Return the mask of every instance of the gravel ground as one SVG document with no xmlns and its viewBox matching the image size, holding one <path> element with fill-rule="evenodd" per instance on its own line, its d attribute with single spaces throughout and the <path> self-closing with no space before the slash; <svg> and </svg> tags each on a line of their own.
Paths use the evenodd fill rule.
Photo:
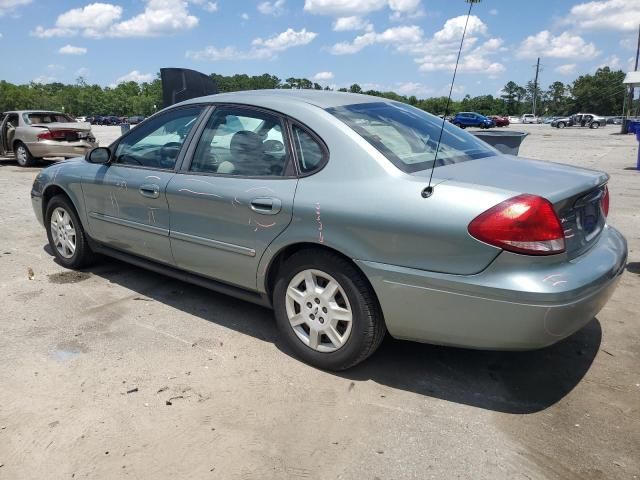
<svg viewBox="0 0 640 480">
<path fill-rule="evenodd" d="M 53 261 L 44 233 L 30 209 L 29 190 L 38 168 L 20 169 L 12 160 L 0 160 L 0 285 L 5 293 L 0 308 L 0 354 L 5 366 L 0 369 L 0 479 L 261 479 L 635 479 L 640 477 L 640 241 L 638 217 L 640 210 L 640 173 L 633 170 L 638 146 L 633 136 L 614 135 L 618 128 L 559 130 L 537 125 L 508 127 L 529 132 L 520 154 L 605 170 L 611 174 L 611 222 L 626 235 L 631 249 L 628 267 L 614 296 L 598 317 L 569 339 L 541 351 L 521 353 L 479 352 L 387 340 L 373 358 L 346 373 L 336 374 L 313 369 L 292 358 L 278 338 L 271 311 L 108 259 L 84 272 L 66 271 Z M 95 127 L 102 146 L 119 136 L 118 127 Z"/>
</svg>

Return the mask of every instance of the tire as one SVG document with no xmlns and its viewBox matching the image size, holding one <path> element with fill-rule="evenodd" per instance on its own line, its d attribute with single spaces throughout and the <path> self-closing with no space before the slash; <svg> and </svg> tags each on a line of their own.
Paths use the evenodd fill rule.
<svg viewBox="0 0 640 480">
<path fill-rule="evenodd" d="M 594 129 L 598 129 L 600 127 L 600 123 L 598 122 L 593 122 L 592 124 L 591 122 L 590 128 Z"/>
<path fill-rule="evenodd" d="M 463 128 L 462 127 L 460 123 L 453 123 L 453 125 L 459 128 Z"/>
<path fill-rule="evenodd" d="M 88 265 L 94 260 L 95 256 L 87 242 L 85 233 L 74 207 L 65 195 L 57 195 L 50 200 L 46 208 L 45 223 L 49 244 L 60 264 L 67 268 L 78 269 Z"/>
<path fill-rule="evenodd" d="M 366 279 L 351 262 L 332 252 L 309 249 L 294 253 L 279 271 L 273 294 L 273 305 L 278 326 L 287 344 L 300 359 L 318 368 L 337 371 L 347 369 L 361 362 L 374 353 L 384 338 L 386 330 L 381 310 L 374 292 Z M 328 286 L 333 293 L 327 292 L 328 297 L 322 297 Z M 311 281 L 312 289 L 307 287 Z"/>
<path fill-rule="evenodd" d="M 25 144 L 21 142 L 17 142 L 15 145 L 14 152 L 17 162 L 21 167 L 29 167 L 35 164 L 36 160 L 31 154 Z"/>
<path fill-rule="evenodd" d="M 557 124 L 557 128 L 561 129 L 565 128 L 565 123 L 563 122 L 558 122 Z"/>
</svg>

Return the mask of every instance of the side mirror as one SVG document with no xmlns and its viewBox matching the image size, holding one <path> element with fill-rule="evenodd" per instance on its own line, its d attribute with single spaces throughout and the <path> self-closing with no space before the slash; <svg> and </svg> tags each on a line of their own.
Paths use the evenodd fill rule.
<svg viewBox="0 0 640 480">
<path fill-rule="evenodd" d="M 91 150 L 86 154 L 85 159 L 87 162 L 95 164 L 108 164 L 111 156 L 111 152 L 109 148 L 103 147 L 98 147 Z"/>
</svg>

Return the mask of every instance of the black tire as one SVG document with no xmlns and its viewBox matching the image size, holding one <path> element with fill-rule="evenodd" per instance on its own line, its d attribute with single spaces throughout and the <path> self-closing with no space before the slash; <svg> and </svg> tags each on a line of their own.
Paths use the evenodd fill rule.
<svg viewBox="0 0 640 480">
<path fill-rule="evenodd" d="M 36 159 L 32 155 L 29 150 L 23 142 L 17 142 L 14 147 L 14 152 L 16 159 L 17 163 L 22 167 L 31 167 L 36 163 Z"/>
<path fill-rule="evenodd" d="M 278 273 L 273 294 L 273 305 L 278 326 L 286 342 L 298 357 L 307 363 L 322 369 L 337 371 L 347 369 L 363 361 L 375 352 L 384 338 L 386 330 L 382 313 L 376 297 L 366 278 L 351 262 L 332 252 L 307 249 L 293 254 L 286 262 Z M 287 291 L 289 284 L 299 273 L 309 269 L 318 270 L 328 274 L 336 280 L 345 293 L 352 312 L 352 321 L 351 332 L 343 346 L 331 352 L 318 352 L 299 339 L 289 321 L 286 308 Z"/>
<path fill-rule="evenodd" d="M 590 128 L 594 129 L 598 129 L 600 127 L 600 123 L 598 122 L 592 122 L 590 126 Z"/>
<path fill-rule="evenodd" d="M 561 129 L 565 128 L 565 123 L 563 122 L 558 122 L 557 124 L 557 128 Z"/>
<path fill-rule="evenodd" d="M 85 232 L 75 209 L 66 195 L 57 195 L 52 198 L 47 205 L 45 216 L 45 226 L 50 247 L 60 264 L 69 269 L 79 269 L 88 265 L 94 261 L 95 255 L 91 249 L 87 241 Z M 64 256 L 59 250 L 52 233 L 52 226 L 51 219 L 52 215 L 56 209 L 63 209 L 69 216 L 75 231 L 75 250 L 70 257 Z"/>
</svg>

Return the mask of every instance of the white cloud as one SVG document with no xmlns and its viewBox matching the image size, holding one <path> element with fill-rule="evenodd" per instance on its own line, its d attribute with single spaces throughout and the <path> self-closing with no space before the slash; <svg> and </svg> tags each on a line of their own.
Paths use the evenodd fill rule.
<svg viewBox="0 0 640 480">
<path fill-rule="evenodd" d="M 361 15 L 384 8 L 387 4 L 387 0 L 305 0 L 304 10 L 314 14 L 335 15 L 337 16 L 355 14 Z"/>
<path fill-rule="evenodd" d="M 241 18 L 246 21 L 247 20 L 249 20 L 249 16 L 246 12 L 241 14 Z"/>
<path fill-rule="evenodd" d="M 30 4 L 33 0 L 0 0 L 0 17 L 21 6 Z"/>
<path fill-rule="evenodd" d="M 3 35 L 1 32 L 0 34 L 0 39 L 4 38 L 3 37 Z"/>
<path fill-rule="evenodd" d="M 133 70 L 127 74 L 120 77 L 110 86 L 116 86 L 121 83 L 130 82 L 132 81 L 138 83 L 152 82 L 155 78 L 155 75 L 150 73 L 146 74 L 141 73 L 137 70 Z"/>
<path fill-rule="evenodd" d="M 149 37 L 170 34 L 193 28 L 198 24 L 198 18 L 189 14 L 188 3 L 184 0 L 145 0 L 146 4 L 143 12 L 126 20 L 120 21 L 123 11 L 121 6 L 105 3 L 93 3 L 81 8 L 72 9 L 58 16 L 54 27 L 46 28 L 39 26 L 31 33 L 35 36 L 44 38 L 73 36 L 79 34 L 86 37 L 96 38 L 107 37 Z M 218 8 L 216 2 L 207 2 L 204 7 Z"/>
<path fill-rule="evenodd" d="M 56 79 L 56 77 L 48 75 L 42 75 L 33 79 L 32 82 L 38 84 L 46 84 L 54 82 Z"/>
<path fill-rule="evenodd" d="M 431 38 L 425 38 L 421 29 L 416 25 L 390 28 L 381 33 L 370 31 L 356 37 L 350 42 L 341 42 L 334 45 L 330 51 L 336 55 L 344 55 L 357 53 L 364 48 L 376 44 L 386 44 L 390 45 L 399 52 L 413 56 L 421 71 L 452 71 L 455 66 L 460 41 L 466 20 L 466 16 L 459 16 L 447 20 L 441 29 L 436 32 Z M 477 16 L 471 16 L 468 23 L 466 38 L 458 71 L 465 72 L 482 72 L 493 78 L 506 69 L 503 64 L 489 58 L 497 53 L 506 50 L 501 38 L 488 38 L 488 28 Z"/>
<path fill-rule="evenodd" d="M 260 13 L 267 15 L 272 15 L 276 16 L 281 15 L 285 12 L 285 0 L 272 0 L 270 1 L 264 1 L 258 4 L 257 8 Z"/>
<path fill-rule="evenodd" d="M 600 54 L 594 43 L 588 43 L 581 37 L 565 31 L 556 37 L 546 29 L 534 35 L 529 36 L 521 42 L 518 53 L 518 56 L 522 58 L 534 58 L 540 56 L 556 58 L 565 58 L 569 59 L 578 58 L 594 58 Z"/>
<path fill-rule="evenodd" d="M 574 73 L 577 65 L 574 63 L 570 63 L 572 64 L 564 64 L 559 66 L 555 68 L 555 71 L 561 74 L 562 75 L 569 75 Z"/>
<path fill-rule="evenodd" d="M 368 30 L 372 29 L 372 25 L 366 20 L 359 16 L 350 16 L 346 17 L 340 17 L 335 20 L 333 24 L 333 31 L 345 31 L 364 30 L 364 29 Z"/>
<path fill-rule="evenodd" d="M 377 33 L 372 31 L 356 37 L 352 42 L 341 42 L 334 45 L 331 49 L 331 53 L 338 55 L 354 54 L 366 47 L 377 43 L 397 45 L 405 43 L 415 43 L 420 41 L 422 37 L 422 30 L 417 26 L 401 26 L 399 27 L 393 27 L 386 30 L 381 33 Z"/>
<path fill-rule="evenodd" d="M 252 45 L 271 50 L 280 51 L 293 47 L 307 44 L 314 40 L 318 33 L 308 32 L 304 27 L 301 31 L 296 31 L 290 28 L 285 31 L 273 37 L 264 40 L 260 38 L 253 40 Z"/>
<path fill-rule="evenodd" d="M 600 65 L 598 65 L 598 69 L 607 66 L 611 68 L 609 69 L 615 70 L 620 69 L 622 66 L 620 58 L 616 55 L 612 55 L 604 59 Z"/>
<path fill-rule="evenodd" d="M 432 89 L 419 82 L 398 82 L 393 90 L 402 95 L 409 96 L 416 95 L 428 95 L 433 93 Z"/>
<path fill-rule="evenodd" d="M 328 71 L 321 71 L 323 72 L 319 72 L 312 77 L 312 80 L 317 81 L 326 81 L 331 80 L 334 78 L 334 74 L 332 72 Z"/>
<path fill-rule="evenodd" d="M 68 55 L 83 55 L 87 53 L 87 48 L 74 46 L 68 44 L 63 47 L 61 47 L 58 51 L 59 54 Z"/>
<path fill-rule="evenodd" d="M 268 59 L 273 57 L 279 52 L 295 47 L 305 45 L 314 40 L 317 35 L 315 32 L 310 32 L 303 28 L 299 32 L 289 28 L 284 32 L 267 39 L 257 38 L 253 40 L 251 49 L 247 51 L 240 50 L 233 46 L 229 46 L 221 48 L 213 46 L 208 46 L 202 50 L 186 52 L 186 57 L 196 61 L 246 60 L 249 59 Z"/>
<path fill-rule="evenodd" d="M 565 23 L 574 24 L 584 29 L 602 29 L 628 31 L 636 30 L 640 20 L 640 2 L 637 0 L 601 0 L 577 4 L 572 7 Z"/>
<path fill-rule="evenodd" d="M 189 2 L 200 6 L 205 10 L 211 13 L 215 13 L 218 9 L 218 5 L 217 1 L 199 0 L 188 0 Z"/>
</svg>

